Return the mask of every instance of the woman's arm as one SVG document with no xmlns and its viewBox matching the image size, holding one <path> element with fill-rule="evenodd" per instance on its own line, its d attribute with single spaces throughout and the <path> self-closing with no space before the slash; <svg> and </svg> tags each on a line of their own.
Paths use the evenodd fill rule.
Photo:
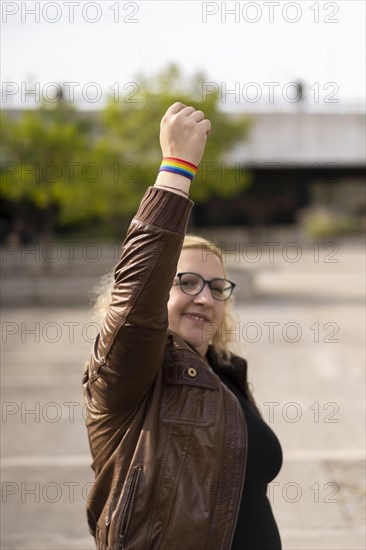
<svg viewBox="0 0 366 550">
<path fill-rule="evenodd" d="M 84 386 L 89 404 L 94 411 L 107 412 L 117 411 L 127 418 L 144 397 L 160 369 L 166 342 L 167 318 L 167 303 L 179 256 L 192 203 L 184 194 L 189 192 L 190 180 L 183 176 L 166 172 L 160 172 L 154 187 L 148 189 L 132 222 L 123 245 L 121 258 L 115 270 L 115 283 L 110 306 L 103 326 L 96 340 Z M 177 102 L 169 108 L 161 123 L 160 141 L 164 157 L 178 157 L 198 166 L 201 159 L 210 125 L 202 113 Z"/>
</svg>

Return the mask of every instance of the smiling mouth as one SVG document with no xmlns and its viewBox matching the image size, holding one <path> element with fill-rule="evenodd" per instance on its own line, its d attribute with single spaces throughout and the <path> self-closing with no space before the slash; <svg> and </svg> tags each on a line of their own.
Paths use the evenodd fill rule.
<svg viewBox="0 0 366 550">
<path fill-rule="evenodd" d="M 187 313 L 186 313 L 183 315 L 197 322 L 203 323 L 208 322 L 210 322 L 210 320 L 207 316 L 199 314 Z"/>
</svg>

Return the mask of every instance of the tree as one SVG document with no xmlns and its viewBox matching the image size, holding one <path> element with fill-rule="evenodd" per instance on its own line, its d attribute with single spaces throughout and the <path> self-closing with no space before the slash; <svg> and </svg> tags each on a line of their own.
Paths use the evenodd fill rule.
<svg viewBox="0 0 366 550">
<path fill-rule="evenodd" d="M 93 115 L 74 110 L 63 96 L 54 104 L 43 103 L 37 110 L 21 112 L 17 120 L 3 113 L 2 136 L 4 151 L 1 168 L 3 197 L 11 201 L 29 200 L 39 208 L 45 220 L 44 231 L 51 233 L 56 224 L 66 226 L 72 224 L 90 223 L 98 220 L 119 225 L 122 217 L 132 216 L 146 187 L 154 183 L 161 159 L 161 153 L 158 138 L 161 117 L 172 103 L 178 100 L 203 110 L 206 117 L 212 121 L 212 130 L 200 168 L 192 188 L 193 201 L 203 202 L 213 194 L 220 196 L 231 196 L 248 186 L 249 178 L 246 174 L 224 163 L 224 154 L 247 135 L 248 122 L 245 117 L 232 118 L 219 111 L 219 97 L 217 93 L 209 95 L 203 103 L 201 90 L 205 75 L 197 74 L 190 79 L 184 79 L 174 64 L 151 80 L 143 76 L 138 77 L 139 84 L 131 83 L 123 97 L 110 96 L 104 110 Z"/>
<path fill-rule="evenodd" d="M 55 222 L 55 214 L 67 218 L 66 212 L 70 203 L 77 200 L 78 190 L 77 181 L 82 181 L 82 167 L 81 160 L 85 158 L 90 150 L 89 137 L 91 127 L 75 116 L 77 112 L 62 97 L 58 102 L 49 106 L 43 102 L 38 109 L 21 111 L 18 118 L 3 112 L 1 122 L 2 145 L 3 151 L 1 165 L 1 195 L 8 200 L 16 203 L 26 201 L 36 206 L 43 218 L 43 233 L 52 234 Z"/>
</svg>

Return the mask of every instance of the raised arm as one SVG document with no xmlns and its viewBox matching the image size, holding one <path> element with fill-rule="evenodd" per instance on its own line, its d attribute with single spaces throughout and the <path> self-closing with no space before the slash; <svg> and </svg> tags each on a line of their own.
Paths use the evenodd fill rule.
<svg viewBox="0 0 366 550">
<path fill-rule="evenodd" d="M 143 198 L 137 213 L 132 221 L 122 248 L 122 255 L 115 271 L 115 283 L 108 312 L 100 333 L 96 339 L 88 370 L 85 374 L 84 381 L 85 394 L 90 408 L 95 412 L 105 414 L 117 412 L 126 420 L 146 395 L 161 366 L 166 341 L 167 319 L 167 303 L 179 256 L 192 203 L 188 198 L 190 179 L 177 173 L 160 171 L 154 187 L 149 187 Z M 175 103 L 168 110 L 161 122 L 160 140 L 163 157 L 175 157 L 197 166 L 201 160 L 210 126 L 209 121 L 204 119 L 203 113 L 180 103 Z"/>
</svg>

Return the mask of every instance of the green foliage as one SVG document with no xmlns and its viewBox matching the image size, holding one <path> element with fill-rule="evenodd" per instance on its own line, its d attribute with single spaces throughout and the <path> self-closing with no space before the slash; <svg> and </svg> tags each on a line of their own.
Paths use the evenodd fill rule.
<svg viewBox="0 0 366 550">
<path fill-rule="evenodd" d="M 248 128 L 248 120 L 240 117 L 233 118 L 219 111 L 219 98 L 217 94 L 210 95 L 205 102 L 200 101 L 203 75 L 197 74 L 190 79 L 184 79 L 176 66 L 172 66 L 149 81 L 143 75 L 137 78 L 139 85 L 133 94 L 129 93 L 123 100 L 115 101 L 114 97 L 110 97 L 105 108 L 100 113 L 83 113 L 72 108 L 62 96 L 57 103 L 39 105 L 39 109 L 21 112 L 17 118 L 2 113 L 2 132 L 3 154 L 1 166 L 1 195 L 9 200 L 16 202 L 26 199 L 45 211 L 57 205 L 57 219 L 53 221 L 62 225 L 94 222 L 99 219 L 112 224 L 122 216 L 129 216 L 134 213 L 146 187 L 154 183 L 161 159 L 161 154 L 158 136 L 161 118 L 169 106 L 178 100 L 202 110 L 212 123 L 212 129 L 201 165 L 192 187 L 192 200 L 200 202 L 205 201 L 210 195 L 229 196 L 245 188 L 248 184 L 248 175 L 241 172 L 230 173 L 230 167 L 223 162 L 223 155 L 245 136 Z"/>
<path fill-rule="evenodd" d="M 310 209 L 303 218 L 303 224 L 305 232 L 311 239 L 327 239 L 343 235 L 353 234 L 359 232 L 361 229 L 361 222 L 355 217 L 350 215 L 337 213 L 323 207 Z"/>
</svg>

